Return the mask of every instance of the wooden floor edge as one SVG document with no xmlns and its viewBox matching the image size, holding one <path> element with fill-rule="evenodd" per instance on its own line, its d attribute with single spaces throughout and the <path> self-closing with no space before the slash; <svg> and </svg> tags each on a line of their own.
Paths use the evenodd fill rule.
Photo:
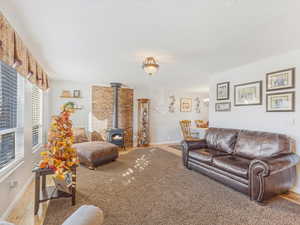
<svg viewBox="0 0 300 225">
<path fill-rule="evenodd" d="M 289 193 L 281 195 L 280 197 L 281 197 L 287 200 L 295 203 L 300 205 L 300 194 L 296 193 L 297 192 L 290 191 Z"/>
</svg>

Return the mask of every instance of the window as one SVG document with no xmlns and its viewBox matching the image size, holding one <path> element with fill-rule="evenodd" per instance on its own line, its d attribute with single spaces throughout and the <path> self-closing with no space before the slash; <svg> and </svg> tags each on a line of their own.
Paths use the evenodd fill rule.
<svg viewBox="0 0 300 225">
<path fill-rule="evenodd" d="M 23 157 L 24 152 L 22 147 L 18 146 L 23 143 L 23 131 L 22 127 L 23 121 L 23 115 L 24 83 L 24 79 L 17 74 L 16 70 L 0 61 L 0 169 L 4 168 L 8 164 L 13 161 Z"/>
<path fill-rule="evenodd" d="M 32 144 L 33 148 L 38 146 L 38 145 L 42 143 L 42 91 L 37 86 L 33 85 L 32 88 Z"/>
</svg>

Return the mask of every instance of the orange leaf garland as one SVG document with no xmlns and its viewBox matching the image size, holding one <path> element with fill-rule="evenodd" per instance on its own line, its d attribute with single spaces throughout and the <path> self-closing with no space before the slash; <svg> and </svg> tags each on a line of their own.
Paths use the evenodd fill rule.
<svg viewBox="0 0 300 225">
<path fill-rule="evenodd" d="M 79 161 L 77 155 L 76 149 L 72 147 L 74 139 L 72 128 L 72 121 L 70 120 L 70 116 L 74 111 L 68 102 L 62 107 L 62 111 L 59 116 L 52 116 L 51 128 L 49 129 L 48 140 L 47 151 L 41 153 L 41 160 L 39 164 L 40 168 L 50 168 L 55 172 L 55 176 L 60 178 L 64 178 L 64 174 L 71 170 L 72 167 L 78 165 Z"/>
</svg>

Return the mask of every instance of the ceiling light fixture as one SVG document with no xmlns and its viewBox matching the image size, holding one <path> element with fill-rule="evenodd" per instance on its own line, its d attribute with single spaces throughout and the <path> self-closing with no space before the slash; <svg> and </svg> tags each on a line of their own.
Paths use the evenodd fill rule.
<svg viewBox="0 0 300 225">
<path fill-rule="evenodd" d="M 145 58 L 145 59 L 143 63 L 143 66 L 142 66 L 144 70 L 147 74 L 151 75 L 155 74 L 158 70 L 159 66 L 155 59 L 152 57 L 149 57 Z"/>
</svg>

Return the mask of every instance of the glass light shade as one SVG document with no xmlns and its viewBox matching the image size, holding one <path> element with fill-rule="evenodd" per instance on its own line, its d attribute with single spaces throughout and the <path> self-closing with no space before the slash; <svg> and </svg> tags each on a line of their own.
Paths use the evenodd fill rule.
<svg viewBox="0 0 300 225">
<path fill-rule="evenodd" d="M 147 57 L 144 62 L 143 64 L 143 68 L 146 73 L 150 75 L 152 75 L 156 73 L 158 71 L 159 65 L 158 65 L 153 57 Z"/>
<path fill-rule="evenodd" d="M 144 70 L 147 74 L 152 75 L 156 73 L 158 69 L 157 67 L 149 65 L 150 66 L 146 66 L 145 65 Z"/>
</svg>

